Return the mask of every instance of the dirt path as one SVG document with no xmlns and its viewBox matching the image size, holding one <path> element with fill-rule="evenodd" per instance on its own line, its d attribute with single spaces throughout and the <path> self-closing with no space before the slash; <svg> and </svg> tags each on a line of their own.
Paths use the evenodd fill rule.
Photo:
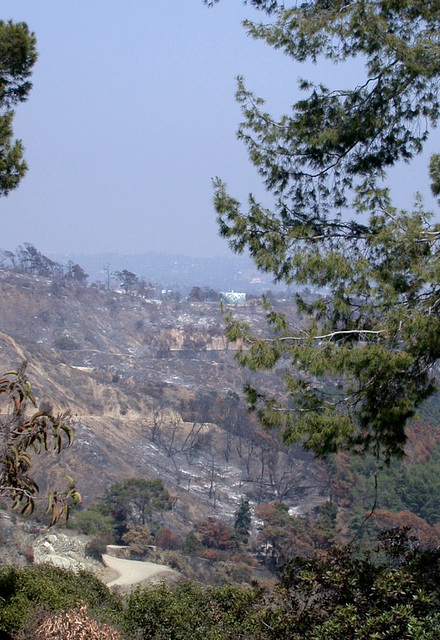
<svg viewBox="0 0 440 640">
<path fill-rule="evenodd" d="M 146 581 L 156 581 L 166 576 L 163 574 L 173 574 L 177 577 L 178 573 L 165 565 L 159 565 L 151 562 L 137 561 L 117 558 L 106 554 L 102 556 L 104 564 L 110 569 L 119 573 L 118 577 L 107 583 L 107 587 L 116 586 L 128 586 Z"/>
</svg>

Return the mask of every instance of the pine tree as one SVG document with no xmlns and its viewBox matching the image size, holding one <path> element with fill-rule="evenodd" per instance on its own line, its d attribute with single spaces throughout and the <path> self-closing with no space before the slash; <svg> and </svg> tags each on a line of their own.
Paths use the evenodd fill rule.
<svg viewBox="0 0 440 640">
<path fill-rule="evenodd" d="M 439 118 L 440 40 L 438 0 L 349 0 L 312 0 L 289 8 L 280 3 L 252 2 L 256 6 L 274 11 L 269 24 L 244 22 L 249 35 L 281 50 L 295 62 L 327 60 L 340 64 L 354 57 L 364 63 L 365 75 L 355 86 L 333 89 L 301 79 L 298 88 L 305 96 L 295 102 L 290 113 L 275 119 L 265 110 L 264 101 L 252 93 L 240 77 L 236 94 L 244 115 L 238 133 L 274 202 L 270 210 L 250 194 L 247 208 L 230 195 L 224 182 L 216 179 L 214 200 L 221 232 L 235 252 L 248 251 L 259 268 L 285 284 L 306 285 L 322 293 L 311 300 L 297 295 L 298 307 L 305 319 L 299 327 L 267 305 L 267 317 L 274 334 L 270 340 L 255 337 L 250 328 L 228 317 L 228 339 L 242 338 L 244 346 L 238 356 L 239 364 L 258 370 L 286 362 L 283 384 L 290 400 L 283 402 L 247 386 L 249 405 L 257 411 L 263 425 L 280 427 L 287 444 L 298 440 L 322 457 L 339 450 L 368 451 L 385 460 L 403 455 L 406 438 L 405 426 L 416 407 L 435 390 L 434 366 L 440 355 L 440 226 L 418 196 L 410 210 L 400 210 L 393 205 L 386 181 L 387 171 L 400 161 L 409 162 L 420 151 Z M 433 194 L 439 196 L 439 155 L 431 159 L 430 172 Z"/>
<path fill-rule="evenodd" d="M 24 157 L 24 148 L 20 140 L 14 140 L 12 124 L 14 115 L 13 107 L 19 103 L 26 101 L 32 85 L 29 79 L 33 67 L 37 59 L 35 35 L 29 31 L 27 24 L 0 21 L 0 196 L 4 196 L 17 187 L 28 169 Z"/>
<path fill-rule="evenodd" d="M 250 505 L 248 500 L 242 497 L 239 506 L 236 511 L 234 515 L 235 516 L 234 523 L 234 528 L 236 532 L 246 544 L 249 537 L 252 520 L 251 515 L 251 510 Z"/>
</svg>

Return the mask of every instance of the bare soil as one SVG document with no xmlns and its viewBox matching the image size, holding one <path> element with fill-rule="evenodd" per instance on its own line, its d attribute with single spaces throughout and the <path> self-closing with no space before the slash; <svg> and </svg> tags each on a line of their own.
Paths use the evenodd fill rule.
<svg viewBox="0 0 440 640">
<path fill-rule="evenodd" d="M 104 554 L 101 558 L 107 567 L 118 574 L 118 577 L 107 582 L 107 587 L 120 586 L 129 586 L 141 583 L 146 584 L 159 581 L 165 577 L 169 578 L 172 577 L 177 578 L 180 574 L 167 566 L 144 561 L 139 561 L 116 558 L 116 557 Z"/>
</svg>

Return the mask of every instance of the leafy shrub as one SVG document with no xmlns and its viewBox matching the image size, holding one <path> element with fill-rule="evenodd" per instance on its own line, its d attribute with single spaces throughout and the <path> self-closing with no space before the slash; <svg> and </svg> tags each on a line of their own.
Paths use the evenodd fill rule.
<svg viewBox="0 0 440 640">
<path fill-rule="evenodd" d="M 197 537 L 194 531 L 190 531 L 186 536 L 183 543 L 182 549 L 182 553 L 186 555 L 190 555 L 200 550 L 203 546 Z"/>
<path fill-rule="evenodd" d="M 94 508 L 93 506 L 87 510 L 79 509 L 74 511 L 71 516 L 68 522 L 68 527 L 86 535 L 93 536 L 97 536 L 103 534 L 109 534 L 114 541 L 115 532 L 113 520 L 110 515 L 104 513 L 98 508 Z"/>
<path fill-rule="evenodd" d="M 380 547 L 376 551 L 376 557 L 356 558 L 350 549 L 335 549 L 325 555 L 317 555 L 309 558 L 297 557 L 286 565 L 281 586 L 277 593 L 279 606 L 285 612 L 279 620 L 278 635 L 284 637 L 297 637 L 307 640 L 361 640 L 374 638 L 394 640 L 409 639 L 437 640 L 440 621 L 439 607 L 440 597 L 440 550 L 422 550 L 414 539 L 409 538 L 405 529 L 395 529 L 383 534 Z M 264 621 L 275 629 L 275 619 L 270 610 L 266 608 Z"/>
<path fill-rule="evenodd" d="M 267 594 L 258 588 L 242 588 L 236 585 L 206 588 L 192 583 L 180 583 L 172 587 L 163 585 L 146 589 L 138 589 L 129 596 L 125 613 L 126 627 L 136 638 L 148 640 L 229 640 L 233 638 L 251 640 L 278 640 L 285 637 L 294 640 L 400 640 L 438 640 L 440 624 L 440 550 L 422 550 L 413 539 L 409 538 L 406 530 L 393 530 L 382 537 L 378 553 L 371 557 L 358 558 L 348 549 L 336 549 L 309 557 L 298 556 L 286 565 L 280 585 Z M 226 572 L 231 568 L 222 564 Z"/>
<path fill-rule="evenodd" d="M 8 567 L 0 570 L 0 601 L 2 605 L 0 620 L 0 638 L 2 633 L 6 635 L 18 631 L 28 624 L 37 611 L 53 612 L 77 607 L 83 603 L 87 603 L 92 613 L 102 622 L 114 622 L 120 614 L 122 606 L 117 596 L 111 594 L 107 587 L 92 574 L 88 572 L 75 573 L 49 565 L 31 565 L 23 569 L 15 567 Z"/>
<path fill-rule="evenodd" d="M 256 589 L 243 589 L 233 586 L 217 588 L 204 588 L 193 583 L 179 583 L 172 587 L 163 584 L 145 589 L 139 588 L 131 593 L 127 600 L 127 606 L 125 611 L 126 629 L 140 640 L 162 640 L 167 637 L 176 640 L 224 640 L 234 638 L 258 638 L 258 624 L 255 617 L 262 602 L 261 592 Z"/>
</svg>

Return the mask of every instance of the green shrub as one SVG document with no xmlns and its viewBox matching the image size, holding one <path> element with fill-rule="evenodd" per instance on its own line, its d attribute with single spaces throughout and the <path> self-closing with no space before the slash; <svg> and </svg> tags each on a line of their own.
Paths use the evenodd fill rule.
<svg viewBox="0 0 440 640">
<path fill-rule="evenodd" d="M 174 586 L 161 585 L 133 591 L 128 598 L 125 612 L 126 630 L 133 636 L 142 640 L 162 640 L 167 637 L 176 640 L 224 640 L 234 638 L 259 638 L 259 627 L 256 616 L 258 609 L 262 602 L 262 596 L 258 589 L 242 589 L 236 586 L 216 588 L 204 588 L 194 583 L 179 583 Z"/>
<path fill-rule="evenodd" d="M 57 611 L 76 607 L 82 603 L 87 603 L 90 611 L 99 621 L 112 623 L 116 622 L 120 616 L 122 606 L 118 597 L 111 593 L 101 581 L 89 572 L 82 572 L 76 573 L 49 565 L 42 564 L 21 569 L 14 567 L 8 567 L 0 570 L 0 600 L 1 604 L 0 627 L 0 635 L 17 632 L 27 625 L 36 613 Z"/>
<path fill-rule="evenodd" d="M 126 628 L 136 639 L 143 640 L 278 640 L 286 638 L 296 640 L 438 640 L 440 625 L 440 549 L 424 550 L 401 529 L 384 534 L 376 553 L 359 559 L 350 549 L 337 549 L 307 557 L 296 557 L 285 566 L 280 584 L 266 595 L 260 588 L 242 588 L 236 585 L 205 588 L 193 583 L 180 583 L 172 587 L 163 585 L 146 589 L 138 589 L 129 596 L 125 612 Z"/>
<path fill-rule="evenodd" d="M 190 555 L 194 553 L 203 548 L 203 545 L 201 544 L 194 531 L 190 531 L 186 536 L 183 543 L 182 550 L 183 555 Z"/>
<path fill-rule="evenodd" d="M 110 515 L 102 513 L 99 509 L 92 507 L 86 510 L 78 509 L 72 512 L 72 514 L 68 522 L 68 528 L 75 529 L 81 533 L 91 536 L 97 536 L 103 534 L 111 535 L 112 541 L 115 539 L 115 532 L 113 519 Z"/>
<path fill-rule="evenodd" d="M 360 558 L 355 557 L 351 549 L 333 549 L 328 553 L 306 558 L 295 558 L 285 566 L 281 588 L 277 590 L 279 609 L 283 614 L 277 621 L 273 610 L 265 610 L 265 622 L 274 630 L 278 624 L 277 637 L 297 637 L 306 640 L 382 640 L 438 640 L 440 624 L 440 550 L 423 550 L 414 539 L 409 538 L 405 529 L 394 529 L 382 534 L 380 545 L 373 554 Z"/>
</svg>

